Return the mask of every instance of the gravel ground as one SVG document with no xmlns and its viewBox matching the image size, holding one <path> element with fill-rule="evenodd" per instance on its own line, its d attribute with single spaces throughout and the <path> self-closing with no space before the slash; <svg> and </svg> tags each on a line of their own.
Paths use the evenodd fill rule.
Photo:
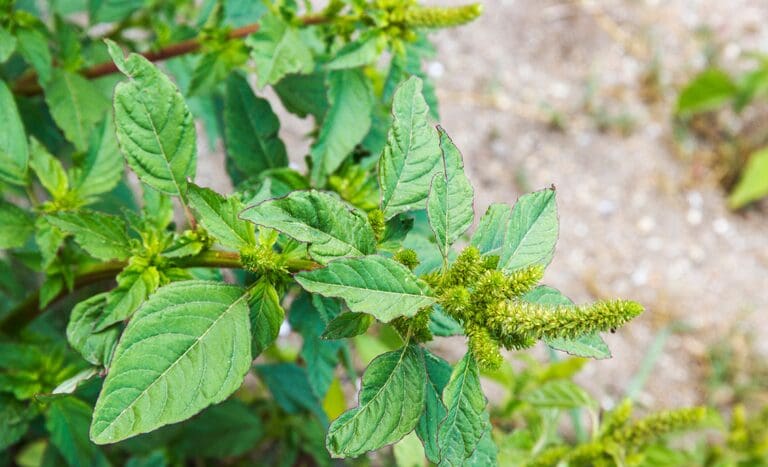
<svg viewBox="0 0 768 467">
<path fill-rule="evenodd" d="M 713 344 L 733 339 L 734 332 L 752 332 L 757 353 L 768 356 L 768 321 L 760 316 L 768 310 L 768 203 L 736 215 L 725 208 L 723 193 L 694 160 L 682 159 L 672 145 L 670 115 L 677 88 L 703 66 L 705 46 L 723 44 L 720 55 L 727 67 L 744 66 L 743 50 L 768 50 L 768 30 L 760 27 L 768 18 L 768 3 L 743 0 L 724 2 L 713 0 L 610 0 L 602 1 L 495 0 L 483 2 L 485 14 L 471 25 L 434 35 L 439 53 L 426 69 L 437 84 L 442 124 L 464 154 L 469 175 L 476 188 L 476 209 L 482 213 L 491 202 L 513 202 L 520 194 L 554 184 L 557 188 L 561 227 L 557 253 L 544 279 L 579 303 L 614 296 L 642 301 L 648 311 L 636 321 L 606 338 L 614 358 L 587 364 L 579 379 L 607 406 L 623 396 L 654 342 L 671 324 L 678 330 L 663 342 L 663 353 L 656 361 L 638 401 L 661 409 L 704 402 L 705 356 Z M 311 128 L 310 124 L 284 112 L 273 95 L 271 99 L 282 120 L 281 135 L 298 165 L 309 148 L 304 136 Z M 199 170 L 198 183 L 226 190 L 220 149 L 208 155 L 208 170 Z M 562 131 L 552 129 L 553 115 L 565 124 Z M 656 72 L 659 86 L 646 85 Z M 461 4 L 453 0 L 435 0 L 436 4 Z"/>
</svg>

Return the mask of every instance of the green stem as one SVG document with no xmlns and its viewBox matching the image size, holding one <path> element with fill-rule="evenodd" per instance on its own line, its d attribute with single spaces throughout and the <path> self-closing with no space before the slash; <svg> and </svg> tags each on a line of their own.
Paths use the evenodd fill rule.
<svg viewBox="0 0 768 467">
<path fill-rule="evenodd" d="M 49 305 L 58 301 L 82 288 L 108 280 L 112 280 L 129 264 L 125 261 L 110 261 L 84 267 L 77 272 L 73 288 L 69 290 L 63 290 L 51 301 Z M 47 307 L 39 307 L 39 297 L 40 291 L 36 290 L 17 306 L 0 319 L 0 334 L 15 334 L 36 318 L 46 311 Z M 239 253 L 214 250 L 209 250 L 190 258 L 184 258 L 175 263 L 175 266 L 185 268 L 201 267 L 208 268 L 220 268 L 243 269 Z M 306 270 L 312 270 L 321 266 L 310 260 L 298 258 L 288 260 L 286 264 L 289 271 L 293 273 Z"/>
</svg>

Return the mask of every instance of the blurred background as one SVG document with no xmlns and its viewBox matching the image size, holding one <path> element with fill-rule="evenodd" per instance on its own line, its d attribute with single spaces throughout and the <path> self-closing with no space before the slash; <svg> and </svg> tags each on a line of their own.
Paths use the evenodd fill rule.
<svg viewBox="0 0 768 467">
<path fill-rule="evenodd" d="M 638 0 L 585 1 L 495 0 L 483 2 L 484 14 L 471 24 L 433 35 L 437 51 L 425 70 L 436 83 L 442 125 L 462 150 L 471 181 L 476 186 L 476 210 L 482 213 L 491 202 L 513 203 L 520 194 L 553 185 L 557 186 L 561 236 L 554 259 L 543 280 L 578 302 L 621 296 L 642 302 L 648 311 L 639 319 L 606 338 L 614 358 L 588 362 L 577 378 L 607 408 L 630 394 L 642 405 L 659 409 L 707 402 L 721 408 L 740 402 L 762 407 L 768 398 L 768 201 L 757 201 L 737 210 L 729 209 L 728 196 L 744 167 L 730 158 L 748 158 L 752 147 L 742 148 L 739 138 L 750 138 L 768 146 L 768 114 L 759 95 L 738 115 L 725 100 L 713 107 L 711 99 L 684 118 L 678 112 L 680 94 L 705 70 L 722 69 L 738 82 L 762 63 L 756 53 L 768 51 L 768 3 L 751 1 L 677 0 L 670 1 Z M 308 152 L 311 122 L 286 113 L 273 94 L 270 99 L 282 122 L 281 134 L 296 165 L 303 166 L 302 155 Z M 225 189 L 221 147 L 211 158 L 212 170 L 199 170 L 199 183 Z M 699 134 L 697 124 L 718 134 L 714 138 Z M 444 349 L 459 356 L 464 352 L 449 343 Z M 440 0 L 431 4 L 458 5 L 460 1 Z M 768 170 L 761 176 L 768 183 Z"/>
</svg>

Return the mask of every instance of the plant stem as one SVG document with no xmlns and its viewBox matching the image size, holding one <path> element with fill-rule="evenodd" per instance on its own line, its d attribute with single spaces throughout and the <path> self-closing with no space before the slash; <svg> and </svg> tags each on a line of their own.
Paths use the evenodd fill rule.
<svg viewBox="0 0 768 467">
<path fill-rule="evenodd" d="M 199 51 L 202 42 L 195 38 L 173 44 L 155 51 L 144 52 L 141 55 L 151 62 L 163 61 L 175 57 Z M 38 81 L 37 73 L 28 73 L 17 81 L 13 89 L 14 93 L 28 96 L 32 96 L 42 93 L 42 88 Z M 119 71 L 113 61 L 108 61 L 80 71 L 81 75 L 89 79 L 94 79 L 115 73 Z M 229 34 L 230 40 L 243 38 L 259 30 L 259 24 L 255 23 L 232 30 Z M 300 19 L 304 26 L 326 23 L 329 19 L 321 15 L 309 15 Z"/>
<path fill-rule="evenodd" d="M 50 305 L 84 287 L 108 280 L 112 280 L 129 264 L 125 261 L 110 261 L 85 267 L 77 273 L 72 290 L 63 290 L 48 304 Z M 39 290 L 36 290 L 12 310 L 0 319 L 0 334 L 6 334 L 13 335 L 43 313 L 47 307 L 39 307 Z M 214 250 L 209 250 L 189 258 L 184 258 L 174 264 L 174 266 L 185 268 L 201 267 L 208 268 L 224 268 L 239 269 L 243 268 L 239 253 Z M 291 259 L 285 264 L 291 273 L 319 268 L 319 264 L 307 259 Z"/>
</svg>

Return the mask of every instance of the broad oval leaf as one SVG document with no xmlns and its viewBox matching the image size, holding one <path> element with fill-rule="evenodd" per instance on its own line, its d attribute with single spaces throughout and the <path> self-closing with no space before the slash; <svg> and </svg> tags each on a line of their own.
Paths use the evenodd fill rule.
<svg viewBox="0 0 768 467">
<path fill-rule="evenodd" d="M 25 185 L 27 181 L 27 173 L 29 161 L 29 151 L 26 136 L 26 132 L 17 108 L 13 95 L 4 81 L 0 81 L 0 121 L 4 127 L 0 134 L 0 180 L 17 185 Z"/>
<path fill-rule="evenodd" d="M 109 100 L 101 94 L 93 89 L 92 84 L 85 78 L 79 74 L 70 72 L 59 68 L 53 68 L 51 80 L 45 84 L 45 99 L 55 122 L 63 131 L 67 139 L 72 142 L 77 150 L 84 151 L 88 148 L 88 144 L 91 133 L 96 124 L 101 121 L 109 106 Z"/>
<path fill-rule="evenodd" d="M 251 350 L 253 358 L 261 354 L 268 346 L 272 344 L 277 337 L 285 316 L 285 312 L 281 306 L 279 297 L 274 286 L 265 279 L 263 277 L 252 290 L 251 295 L 250 319 L 252 338 Z"/>
<path fill-rule="evenodd" d="M 485 213 L 481 218 L 478 226 L 471 238 L 470 244 L 478 248 L 481 254 L 500 256 L 505 244 L 509 223 L 511 216 L 511 208 L 507 204 L 495 203 L 489 206 Z"/>
<path fill-rule="evenodd" d="M 330 425 L 325 445 L 333 457 L 355 457 L 369 451 L 375 450 L 399 440 L 414 429 L 423 411 L 425 392 L 425 370 L 423 354 L 419 348 L 409 344 L 400 350 L 382 354 L 372 361 L 364 373 L 359 398 L 359 406 L 344 413 Z"/>
<path fill-rule="evenodd" d="M 225 197 L 209 189 L 190 184 L 188 188 L 189 204 L 199 214 L 198 221 L 223 246 L 237 250 L 241 250 L 256 243 L 255 237 L 254 226 L 238 217 L 243 208 L 242 204 L 234 197 Z"/>
<path fill-rule="evenodd" d="M 335 194 L 312 190 L 310 191 L 295 191 L 285 197 L 266 201 L 248 208 L 241 213 L 241 218 L 262 226 L 277 230 L 300 242 L 310 243 L 309 251 L 311 256 L 322 264 L 339 257 L 361 256 L 373 253 L 375 249 L 375 236 L 364 214 L 344 202 Z"/>
<path fill-rule="evenodd" d="M 404 266 L 388 258 L 381 256 L 373 255 L 360 258 L 350 258 L 333 261 L 326 268 L 299 273 L 295 277 L 298 283 L 307 291 L 329 297 L 337 297 L 345 300 L 351 311 L 371 314 L 381 322 L 388 322 L 400 316 L 412 317 L 422 308 L 433 304 L 436 300 L 429 295 L 429 287 Z"/>
<path fill-rule="evenodd" d="M 143 182 L 161 192 L 185 197 L 187 178 L 194 177 L 196 169 L 196 133 L 193 118 L 180 92 L 167 76 L 162 73 L 150 62 L 138 54 L 130 54 L 126 59 L 116 43 L 108 42 L 109 51 L 116 65 L 130 80 L 117 84 L 114 94 L 114 108 L 116 132 L 120 148 L 130 166 Z"/>
<path fill-rule="evenodd" d="M 261 18 L 259 31 L 246 38 L 246 45 L 251 48 L 251 55 L 255 63 L 258 76 L 258 84 L 260 88 L 277 82 L 285 75 L 291 73 L 310 73 L 314 67 L 312 52 L 300 36 L 297 28 L 283 20 L 274 14 L 268 14 Z"/>
<path fill-rule="evenodd" d="M 317 139 L 310 152 L 312 163 L 312 177 L 316 184 L 321 185 L 329 175 L 335 172 L 359 142 L 363 141 L 371 126 L 371 113 L 374 101 L 373 94 L 369 80 L 360 69 L 331 72 L 328 77 L 328 101 L 330 106 L 325 116 Z"/>
<path fill-rule="evenodd" d="M 454 368 L 449 381 L 443 391 L 443 402 L 447 412 L 446 416 L 440 424 L 438 432 L 438 444 L 440 451 L 440 465 L 461 466 L 474 452 L 480 440 L 487 429 L 488 422 L 485 410 L 486 400 L 481 387 L 478 367 L 472 354 L 468 352 Z"/>
<path fill-rule="evenodd" d="M 599 359 L 611 358 L 611 353 L 608 346 L 597 332 L 594 333 L 586 334 L 573 339 L 559 338 L 547 338 L 543 341 L 553 349 L 559 350 L 575 356 Z M 547 286 L 540 286 L 523 295 L 522 299 L 530 302 L 555 306 L 561 305 L 572 306 L 573 302 L 567 297 L 557 290 Z"/>
<path fill-rule="evenodd" d="M 388 220 L 399 213 L 415 209 L 423 209 L 426 205 L 430 182 L 439 168 L 441 156 L 437 131 L 429 124 L 429 108 L 421 93 L 422 89 L 422 80 L 414 75 L 399 86 L 394 94 L 392 110 L 393 120 L 387 138 L 387 142 L 379 163 L 379 178 L 381 190 L 381 208 Z"/>
<path fill-rule="evenodd" d="M 373 321 L 373 317 L 365 313 L 349 312 L 339 315 L 330 321 L 320 337 L 324 339 L 340 339 L 352 337 L 359 335 L 367 331 Z"/>
<path fill-rule="evenodd" d="M 430 225 L 434 233 L 443 256 L 447 260 L 450 247 L 472 224 L 474 220 L 474 190 L 464 172 L 464 167 L 461 154 L 442 128 L 438 127 L 442 164 L 441 171 L 436 174 L 433 180 L 427 202 L 427 210 Z"/>
<path fill-rule="evenodd" d="M 280 122 L 274 113 L 268 101 L 255 95 L 246 79 L 234 72 L 227 80 L 223 117 L 227 153 L 236 167 L 247 177 L 259 175 L 264 170 L 289 165 L 285 145 L 279 137 Z"/>
<path fill-rule="evenodd" d="M 558 220 L 554 189 L 545 189 L 521 196 L 513 208 L 503 249 L 500 256 L 499 267 L 506 271 L 511 271 L 535 264 L 547 265 L 552 259 L 558 236 Z"/>
<path fill-rule="evenodd" d="M 95 406 L 89 437 L 97 444 L 113 443 L 190 417 L 210 405 L 222 401 L 239 387 L 251 364 L 250 337 L 247 296 L 240 287 L 216 282 L 193 280 L 173 283 L 159 289 L 138 310 L 124 332 L 116 349 L 109 372 Z"/>
</svg>

